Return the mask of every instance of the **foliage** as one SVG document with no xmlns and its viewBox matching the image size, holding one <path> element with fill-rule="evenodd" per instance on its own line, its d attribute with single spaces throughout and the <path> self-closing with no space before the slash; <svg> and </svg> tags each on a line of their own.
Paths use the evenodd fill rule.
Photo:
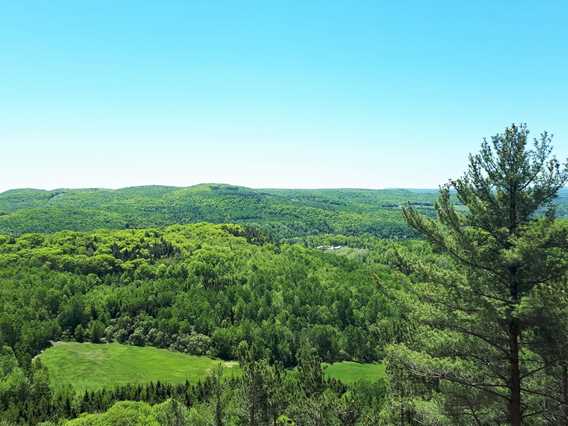
<svg viewBox="0 0 568 426">
<path fill-rule="evenodd" d="M 320 355 L 328 362 L 345 359 L 372 361 L 380 358 L 383 345 L 397 338 L 397 327 L 388 327 L 403 315 L 390 301 L 390 292 L 401 292 L 405 284 L 400 275 L 392 274 L 383 266 L 358 262 L 297 245 L 251 244 L 243 237 L 236 237 L 223 226 L 201 224 L 171 227 L 161 230 L 100 231 L 89 233 L 26 234 L 18 238 L 0 237 L 0 295 L 3 302 L 0 306 L 0 343 L 10 345 L 24 365 L 53 339 L 102 340 L 101 333 L 104 327 L 104 339 L 137 345 L 150 345 L 184 351 L 193 354 L 235 359 L 238 342 L 245 340 L 263 348 L 270 358 L 292 367 L 301 337 L 312 341 Z M 367 343 L 356 349 L 349 343 L 354 335 Z M 377 288 L 376 279 L 381 279 L 381 288 Z"/>
<path fill-rule="evenodd" d="M 90 414 L 64 423 L 65 426 L 100 426 L 123 425 L 155 426 L 170 425 L 186 425 L 189 417 L 187 408 L 174 400 L 170 400 L 163 403 L 153 406 L 146 403 L 129 401 L 119 402 L 103 414 Z"/>
<path fill-rule="evenodd" d="M 27 234 L 18 237 L 0 236 L 0 343 L 11 348 L 28 381 L 31 359 L 55 341 L 116 342 L 130 345 L 123 355 L 138 361 L 131 367 L 109 363 L 107 372 L 92 379 L 118 378 L 117 383 L 136 383 L 128 368 L 144 369 L 149 362 L 162 368 L 150 380 L 167 379 L 169 364 L 162 357 L 151 358 L 158 350 L 136 346 L 153 346 L 194 355 L 236 360 L 239 343 L 245 342 L 257 352 L 255 356 L 270 364 L 288 368 L 297 365 L 297 353 L 303 340 L 309 342 L 317 356 L 328 362 L 345 360 L 376 361 L 382 357 L 385 344 L 398 341 L 406 315 L 392 300 L 394 294 L 405 293 L 407 282 L 403 275 L 369 259 L 365 262 L 297 244 L 274 244 L 254 237 L 239 225 L 194 224 L 157 229 Z M 41 355 L 51 370 L 52 389 L 67 393 L 65 373 L 74 374 L 80 388 L 83 379 L 94 376 L 76 352 L 62 349 L 82 346 L 63 342 Z M 102 397 L 100 405 L 78 404 L 68 395 L 52 405 L 54 412 L 71 418 L 87 407 L 109 407 L 109 397 Z M 98 348 L 91 353 L 94 359 L 117 355 L 119 346 L 84 343 L 84 347 Z M 31 418 L 25 405 L 19 405 L 15 414 L 3 413 L 10 418 Z M 191 415 L 206 418 L 210 415 L 195 408 Z M 178 359 L 187 355 L 160 351 Z M 240 411 L 227 406 L 236 417 Z M 354 340 L 365 345 L 353 345 Z"/>
<path fill-rule="evenodd" d="M 479 154 L 470 157 L 469 168 L 464 176 L 442 188 L 436 207 L 438 221 L 426 218 L 411 208 L 404 210 L 408 222 L 429 240 L 435 251 L 428 255 L 406 256 L 407 267 L 416 282 L 415 291 L 422 303 L 415 306 L 416 330 L 407 343 L 391 347 L 388 364 L 394 367 L 391 378 L 400 401 L 401 421 L 405 417 L 422 424 L 555 424 L 568 422 L 567 417 L 557 417 L 550 423 L 551 413 L 561 413 L 568 403 L 567 393 L 555 384 L 566 363 L 565 343 L 568 337 L 561 316 L 566 273 L 568 269 L 568 226 L 555 220 L 552 202 L 557 192 L 568 181 L 568 164 L 563 167 L 555 158 L 550 158 L 551 148 L 549 135 L 544 134 L 534 142 L 534 150 L 528 149 L 527 127 L 514 125 L 490 141 L 485 141 Z M 454 190 L 467 210 L 457 210 L 450 200 L 450 189 Z M 545 216 L 537 215 L 544 208 Z"/>
<path fill-rule="evenodd" d="M 417 192 L 404 190 L 261 190 L 226 185 L 204 184 L 186 188 L 162 187 L 157 186 L 128 188 L 117 190 L 92 189 L 72 190 L 61 189 L 52 191 L 30 190 L 13 190 L 0 194 L 0 232 L 14 235 L 29 232 L 52 232 L 64 230 L 87 231 L 104 228 L 110 229 L 140 228 L 201 222 L 220 223 L 238 223 L 260 229 L 276 241 L 307 235 L 323 233 L 337 233 L 353 235 L 368 234 L 385 237 L 404 238 L 414 234 L 405 224 L 401 214 L 400 205 L 405 202 L 411 202 L 425 212 L 433 209 L 434 191 Z"/>
</svg>

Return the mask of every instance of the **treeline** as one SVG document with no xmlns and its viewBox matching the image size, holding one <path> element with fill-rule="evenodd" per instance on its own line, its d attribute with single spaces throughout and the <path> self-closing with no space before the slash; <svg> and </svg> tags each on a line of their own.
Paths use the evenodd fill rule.
<svg viewBox="0 0 568 426">
<path fill-rule="evenodd" d="M 287 370 L 279 363 L 273 363 L 259 355 L 263 351 L 242 341 L 237 349 L 243 374 L 235 378 L 225 378 L 221 364 L 203 382 L 175 384 L 155 382 L 133 385 L 126 385 L 79 393 L 70 387 L 59 387 L 54 390 L 48 386 L 48 372 L 38 359 L 34 360 L 28 373 L 19 366 L 13 353 L 5 349 L 0 355 L 0 364 L 6 377 L 0 390 L 0 403 L 3 425 L 23 424 L 62 425 L 109 425 L 124 424 L 149 425 L 286 425 L 290 424 L 315 425 L 373 425 L 378 423 L 387 395 L 386 382 L 378 377 L 376 381 L 355 383 L 349 386 L 325 377 L 320 358 L 308 342 L 304 342 L 297 356 L 299 366 L 294 370 Z"/>
<path fill-rule="evenodd" d="M 61 422 L 67 419 L 73 419 L 84 413 L 89 413 L 105 411 L 112 407 L 117 401 L 140 401 L 152 404 L 160 403 L 173 398 L 187 407 L 208 400 L 212 390 L 211 378 L 195 384 L 187 382 L 175 385 L 167 383 L 153 382 L 145 384 L 127 385 L 79 393 L 70 386 L 66 387 L 49 387 L 49 374 L 39 358 L 35 359 L 27 370 L 20 366 L 13 352 L 5 346 L 0 353 L 0 364 L 2 368 L 2 377 L 0 389 L 0 411 L 1 419 L 11 424 L 35 424 L 45 421 Z"/>
</svg>

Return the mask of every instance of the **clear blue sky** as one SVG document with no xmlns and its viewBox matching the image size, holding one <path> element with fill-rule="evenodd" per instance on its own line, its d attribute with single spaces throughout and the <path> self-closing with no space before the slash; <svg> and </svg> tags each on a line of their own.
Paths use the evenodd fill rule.
<svg viewBox="0 0 568 426">
<path fill-rule="evenodd" d="M 223 182 L 258 187 L 434 187 L 462 173 L 468 153 L 476 150 L 483 136 L 493 135 L 512 122 L 527 122 L 534 134 L 546 129 L 555 134 L 556 153 L 568 156 L 568 2 L 564 1 L 269 1 L 21 1 L 3 2 L 0 19 L 0 190 L 19 187 L 118 187 L 147 184 L 189 185 L 204 182 Z"/>
</svg>

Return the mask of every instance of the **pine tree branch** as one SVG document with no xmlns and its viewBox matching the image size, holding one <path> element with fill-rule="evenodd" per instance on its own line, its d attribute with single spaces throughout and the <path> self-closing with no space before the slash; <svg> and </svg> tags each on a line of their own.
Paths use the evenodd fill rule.
<svg viewBox="0 0 568 426">
<path fill-rule="evenodd" d="M 492 341 L 487 337 L 480 334 L 459 326 L 455 324 L 447 324 L 446 326 L 452 330 L 453 327 L 454 331 L 460 332 L 467 335 L 478 338 L 486 343 L 492 347 L 504 353 L 508 358 L 509 354 L 509 350 Z"/>
<path fill-rule="evenodd" d="M 521 387 L 521 391 L 530 394 L 547 398 L 552 400 L 563 406 L 566 405 L 568 406 L 568 402 L 562 400 L 548 393 L 542 392 Z"/>
<path fill-rule="evenodd" d="M 560 359 L 558 359 L 550 363 L 546 363 L 546 364 L 540 367 L 530 371 L 522 375 L 521 374 L 521 379 L 524 379 L 529 377 L 537 373 L 553 366 L 554 366 L 555 363 L 563 361 Z"/>
<path fill-rule="evenodd" d="M 504 399 L 508 401 L 511 399 L 506 395 L 485 387 L 483 386 L 492 387 L 494 386 L 490 385 L 486 385 L 482 383 L 471 383 L 456 377 L 447 376 L 445 377 L 438 377 L 441 379 L 450 381 L 450 382 L 459 384 L 464 386 L 473 388 L 500 398 Z"/>
<path fill-rule="evenodd" d="M 466 402 L 470 411 L 471 415 L 478 426 L 482 426 L 482 423 L 478 416 L 477 417 L 476 411 L 471 402 L 469 398 L 466 398 Z"/>
<path fill-rule="evenodd" d="M 471 358 L 476 360 L 482 363 L 491 370 L 494 375 L 500 379 L 505 383 L 507 382 L 508 378 L 504 376 L 497 371 L 498 366 L 492 364 L 488 360 L 478 356 L 471 353 L 453 352 L 447 355 L 452 356 L 466 358 Z M 503 384 L 495 384 L 491 386 L 498 387 L 507 387 Z"/>
</svg>

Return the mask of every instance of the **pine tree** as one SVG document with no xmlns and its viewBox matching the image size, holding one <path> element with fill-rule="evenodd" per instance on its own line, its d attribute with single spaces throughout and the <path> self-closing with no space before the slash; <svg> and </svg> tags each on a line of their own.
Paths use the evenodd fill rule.
<svg viewBox="0 0 568 426">
<path fill-rule="evenodd" d="M 225 399 L 223 393 L 223 367 L 220 362 L 214 369 L 210 376 L 209 375 L 211 390 L 211 396 L 212 404 L 214 407 L 214 426 L 223 426 L 225 423 L 224 419 L 225 413 Z"/>
<path fill-rule="evenodd" d="M 100 343 L 102 338 L 104 337 L 105 329 L 104 325 L 101 321 L 97 320 L 93 320 L 89 325 L 88 331 L 88 335 L 89 339 L 92 343 Z"/>
<path fill-rule="evenodd" d="M 325 388 L 325 377 L 323 369 L 321 365 L 321 361 L 314 347 L 308 341 L 304 341 L 301 346 L 297 356 L 298 360 L 298 371 L 301 388 L 308 397 L 321 394 Z"/>
<path fill-rule="evenodd" d="M 262 417 L 263 411 L 266 401 L 266 392 L 263 374 L 262 362 L 257 360 L 254 355 L 254 350 L 250 349 L 246 341 L 242 341 L 238 347 L 238 352 L 242 375 L 238 388 L 239 400 L 241 406 L 240 421 L 243 425 L 255 426 L 262 423 Z"/>
<path fill-rule="evenodd" d="M 84 340 L 85 335 L 85 331 L 82 325 L 80 324 L 78 325 L 77 325 L 74 331 L 75 340 L 78 342 L 83 342 Z"/>
<path fill-rule="evenodd" d="M 408 369 L 417 381 L 428 385 L 429 392 L 414 396 L 415 417 L 428 424 L 428 418 L 449 419 L 458 424 L 533 424 L 550 402 L 561 403 L 546 385 L 546 373 L 561 365 L 567 353 L 550 349 L 556 342 L 568 339 L 568 335 L 558 336 L 550 343 L 537 338 L 542 334 L 542 322 L 535 320 L 533 305 L 546 302 L 539 294 L 540 290 L 555 283 L 562 283 L 568 269 L 568 226 L 555 220 L 553 201 L 558 191 L 568 180 L 568 163 L 562 166 L 552 155 L 551 137 L 545 133 L 534 141 L 534 149 L 529 148 L 526 125 L 513 125 L 490 141 L 484 140 L 479 153 L 470 156 L 468 168 L 464 176 L 443 186 L 436 204 L 437 220 L 425 217 L 411 207 L 403 209 L 407 222 L 430 242 L 435 250 L 430 262 L 417 258 L 409 260 L 409 266 L 421 284 L 416 284 L 416 291 L 422 302 L 415 312 L 419 321 L 416 340 L 412 344 L 396 346 L 389 353 L 391 360 Z"/>
</svg>

